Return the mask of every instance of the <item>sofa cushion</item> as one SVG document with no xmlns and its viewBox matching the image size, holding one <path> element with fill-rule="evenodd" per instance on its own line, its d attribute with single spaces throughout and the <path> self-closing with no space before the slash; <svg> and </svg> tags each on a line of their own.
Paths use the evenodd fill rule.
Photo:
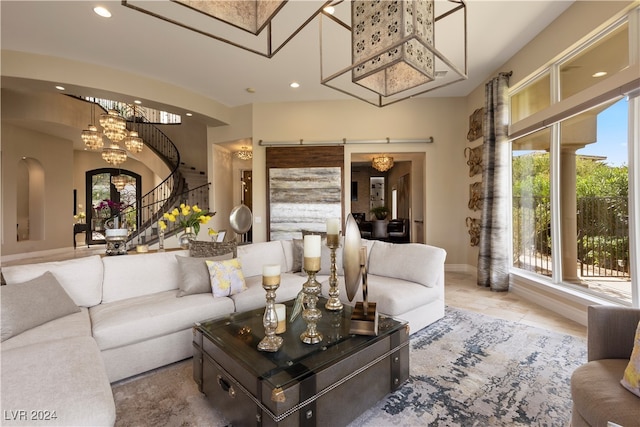
<svg viewBox="0 0 640 427">
<path fill-rule="evenodd" d="M 236 312 L 243 312 L 266 306 L 266 293 L 262 285 L 262 275 L 244 278 L 248 289 L 240 294 L 233 295 L 231 298 L 234 302 Z M 290 273 L 282 273 L 280 285 L 276 291 L 276 302 L 283 302 L 294 299 L 302 289 L 302 285 L 305 283 L 305 279 L 296 274 Z"/>
<path fill-rule="evenodd" d="M 430 288 L 411 282 L 400 279 L 379 276 L 368 274 L 367 278 L 368 288 L 368 302 L 376 302 L 378 312 L 390 316 L 399 316 L 404 313 L 428 304 L 436 300 L 440 297 L 441 291 L 437 288 Z M 338 281 L 339 299 L 346 304 L 353 305 L 357 302 L 363 300 L 362 287 L 361 279 L 359 282 L 357 290 L 353 301 L 349 301 L 347 297 L 344 279 L 339 276 Z M 328 296 L 329 286 L 328 280 L 322 281 L 322 296 Z"/>
<path fill-rule="evenodd" d="M 634 338 L 634 345 L 630 359 L 624 373 L 621 383 L 625 388 L 640 397 L 640 323 L 639 321 Z"/>
<path fill-rule="evenodd" d="M 91 323 L 89 315 L 89 309 L 82 307 L 78 313 L 71 314 L 51 321 L 26 331 L 3 342 L 2 343 L 2 351 L 44 342 L 80 336 L 91 337 Z"/>
<path fill-rule="evenodd" d="M 638 397 L 628 391 L 619 383 L 629 360 L 621 359 L 602 359 L 589 362 L 577 368 L 571 376 L 571 393 L 574 406 L 573 410 L 578 411 L 582 418 L 589 421 L 592 426 L 606 426 L 609 421 L 624 426 L 637 425 L 640 401 Z"/>
<path fill-rule="evenodd" d="M 368 264 L 368 270 L 370 274 L 406 280 L 430 287 L 436 286 L 444 271 L 444 265 L 446 254 L 444 249 L 418 243 L 398 244 L 376 241 L 370 252 Z"/>
<path fill-rule="evenodd" d="M 253 276 L 257 276 L 262 274 L 263 265 L 268 264 L 280 264 L 282 271 L 287 271 L 287 264 L 283 247 L 280 241 L 271 241 L 267 242 L 262 242 L 238 246 L 238 257 L 241 261 L 243 273 L 246 278 Z"/>
<path fill-rule="evenodd" d="M 1 342 L 5 340 L 37 326 L 70 314 L 76 313 L 81 310 L 68 295 L 51 272 L 47 272 L 43 275 L 23 283 L 8 285 L 0 287 Z"/>
<path fill-rule="evenodd" d="M 178 263 L 176 259 L 176 255 L 188 256 L 188 251 L 174 251 L 155 253 L 146 253 L 122 256 L 116 256 L 104 257 L 104 280 L 102 298 L 102 303 L 107 303 L 159 292 L 177 289 L 180 278 Z"/>
<path fill-rule="evenodd" d="M 220 256 L 231 253 L 231 257 L 237 257 L 237 244 L 235 241 L 225 242 L 211 242 L 195 240 L 191 240 L 189 244 L 189 255 L 192 257 L 196 257 L 200 258 Z"/>
<path fill-rule="evenodd" d="M 20 283 L 36 278 L 50 270 L 77 306 L 90 307 L 99 304 L 102 298 L 103 264 L 100 255 L 94 255 L 70 260 L 13 266 L 3 267 L 2 272 L 7 284 Z"/>
<path fill-rule="evenodd" d="M 195 323 L 206 319 L 219 317 L 234 312 L 234 302 L 228 298 L 214 298 L 212 293 L 188 295 L 181 298 L 176 298 L 177 290 L 146 295 L 99 305 L 91 308 L 90 312 L 93 328 L 93 335 L 101 350 L 105 350 L 136 343 L 191 328 Z"/>
<path fill-rule="evenodd" d="M 292 242 L 292 265 L 291 272 L 301 272 L 303 265 L 303 239 L 293 239 Z"/>
<path fill-rule="evenodd" d="M 111 389 L 102 358 L 95 341 L 90 337 L 75 337 L 59 340 L 44 342 L 29 346 L 2 351 L 2 392 L 1 397 L 3 417 L 2 426 L 20 425 L 25 426 L 43 425 L 50 426 L 113 426 L 116 418 L 115 406 Z M 52 415 L 55 410 L 55 419 L 43 420 L 35 419 L 32 415 Z M 23 411 L 27 415 L 22 418 L 10 415 L 12 411 Z"/>
<path fill-rule="evenodd" d="M 209 271 L 205 260 L 216 261 L 234 258 L 232 252 L 225 255 L 217 256 L 206 258 L 188 257 L 175 255 L 178 262 L 180 278 L 178 284 L 179 291 L 176 297 L 200 293 L 208 293 L 212 291 Z"/>
<path fill-rule="evenodd" d="M 234 258 L 229 260 L 215 261 L 209 260 L 205 261 L 210 275 L 211 289 L 214 297 L 225 297 L 237 294 L 246 290 L 246 286 L 241 264 L 238 258 Z"/>
<path fill-rule="evenodd" d="M 303 239 L 293 239 L 293 263 L 291 271 L 294 272 L 299 272 L 301 276 L 306 276 L 306 274 L 303 270 L 304 254 L 303 245 Z M 330 275 L 331 263 L 331 251 L 326 242 L 326 235 L 321 240 L 321 268 L 317 275 Z M 344 275 L 343 264 L 343 249 L 344 239 L 341 238 L 340 246 L 336 250 L 336 271 L 338 275 Z"/>
</svg>

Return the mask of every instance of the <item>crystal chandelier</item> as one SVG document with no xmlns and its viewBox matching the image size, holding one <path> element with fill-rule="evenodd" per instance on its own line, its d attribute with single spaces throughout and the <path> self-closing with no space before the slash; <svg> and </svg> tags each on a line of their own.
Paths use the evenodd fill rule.
<svg viewBox="0 0 640 427">
<path fill-rule="evenodd" d="M 129 176 L 120 174 L 111 177 L 111 182 L 115 187 L 118 192 L 121 192 L 128 184 L 132 183 L 132 178 Z"/>
<path fill-rule="evenodd" d="M 124 138 L 124 144 L 127 150 L 134 154 L 141 152 L 144 146 L 143 139 L 139 137 L 139 136 L 137 131 L 130 131 L 128 136 Z"/>
<path fill-rule="evenodd" d="M 102 126 L 104 135 L 110 140 L 115 143 L 122 141 L 127 136 L 126 121 L 115 109 L 111 109 L 107 113 L 100 114 L 100 125 Z"/>
<path fill-rule="evenodd" d="M 89 124 L 87 129 L 82 131 L 81 138 L 86 147 L 91 150 L 100 150 L 103 146 L 103 142 L 102 135 L 98 132 L 97 128 L 93 124 Z"/>
<path fill-rule="evenodd" d="M 117 143 L 112 143 L 109 147 L 105 147 L 102 152 L 102 158 L 108 163 L 114 166 L 117 166 L 123 163 L 127 160 L 127 154 L 125 150 L 120 147 Z"/>
<path fill-rule="evenodd" d="M 390 170 L 394 165 L 394 158 L 384 154 L 383 155 L 374 157 L 372 160 L 372 167 L 380 172 L 384 172 Z"/>
<path fill-rule="evenodd" d="M 235 154 L 239 159 L 244 160 L 248 160 L 252 159 L 253 156 L 252 151 L 249 150 L 247 146 L 242 146 L 240 151 L 237 151 Z"/>
<path fill-rule="evenodd" d="M 86 147 L 91 150 L 100 150 L 103 146 L 103 142 L 102 135 L 98 131 L 96 126 L 92 124 L 89 124 L 87 129 L 82 131 L 81 138 Z M 95 118 L 94 113 L 94 108 L 95 104 L 93 102 L 91 105 L 91 122 L 93 123 Z"/>
</svg>

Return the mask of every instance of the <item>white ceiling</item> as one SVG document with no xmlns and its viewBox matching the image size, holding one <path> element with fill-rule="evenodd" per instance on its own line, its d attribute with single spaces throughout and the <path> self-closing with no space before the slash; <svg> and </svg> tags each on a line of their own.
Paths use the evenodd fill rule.
<svg viewBox="0 0 640 427">
<path fill-rule="evenodd" d="M 230 107 L 251 103 L 345 99 L 350 97 L 320 84 L 320 57 L 318 17 L 309 24 L 275 56 L 269 59 L 237 48 L 123 6 L 120 1 L 1 1 L 1 47 L 5 49 L 61 57 L 119 69 L 167 82 L 211 98 Z M 574 1 L 552 0 L 467 0 L 468 28 L 468 80 L 431 92 L 426 96 L 466 96 L 566 9 Z M 109 20 L 98 16 L 91 10 L 98 4 L 107 6 L 113 15 Z M 288 86 L 294 80 L 300 82 L 301 88 L 293 89 Z M 86 92 L 78 95 L 97 95 L 88 88 Z M 340 39 L 349 44 L 348 33 Z M 3 86 L 16 83 L 3 80 Z M 255 93 L 249 93 L 246 88 L 253 88 Z"/>
</svg>

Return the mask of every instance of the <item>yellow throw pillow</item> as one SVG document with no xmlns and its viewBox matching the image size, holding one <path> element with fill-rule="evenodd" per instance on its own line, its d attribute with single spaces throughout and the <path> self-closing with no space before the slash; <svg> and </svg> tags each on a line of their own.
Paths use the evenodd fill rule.
<svg viewBox="0 0 640 427">
<path fill-rule="evenodd" d="M 623 377 L 621 383 L 626 389 L 640 397 L 640 321 L 635 334 L 633 351 Z"/>
<path fill-rule="evenodd" d="M 206 260 L 206 264 L 209 271 L 212 291 L 214 297 L 219 297 L 230 296 L 244 291 L 247 289 L 239 258 L 234 258 L 229 260 L 218 261 Z"/>
</svg>

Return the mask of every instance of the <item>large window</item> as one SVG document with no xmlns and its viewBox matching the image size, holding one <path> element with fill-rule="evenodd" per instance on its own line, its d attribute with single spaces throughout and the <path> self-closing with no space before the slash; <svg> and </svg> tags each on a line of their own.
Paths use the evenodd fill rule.
<svg viewBox="0 0 640 427">
<path fill-rule="evenodd" d="M 552 272 L 550 227 L 551 221 L 550 196 L 550 129 L 544 129 L 512 142 L 512 161 L 513 205 L 512 209 L 513 239 L 513 256 L 514 266 L 550 277 Z"/>
<path fill-rule="evenodd" d="M 609 90 L 609 96 L 592 89 L 599 82 L 629 67 L 629 24 L 625 21 L 610 28 L 547 68 L 551 74 L 545 73 L 514 89 L 511 97 L 512 107 L 511 113 L 513 134 L 512 147 L 512 195 L 513 267 L 532 272 L 545 281 L 622 303 L 639 305 L 638 267 L 632 258 L 640 243 L 630 232 L 634 227 L 633 202 L 638 203 L 638 194 L 630 193 L 630 180 L 639 174 L 629 157 L 638 148 L 637 134 L 630 130 L 638 128 L 638 103 Z M 555 121 L 544 118 L 536 125 L 527 124 L 518 132 L 518 122 L 536 112 L 547 115 Z M 579 104 L 566 99 L 574 95 L 581 99 Z M 586 93 L 592 94 L 592 102 L 583 102 Z M 601 69 L 605 74 L 595 72 Z"/>
</svg>

